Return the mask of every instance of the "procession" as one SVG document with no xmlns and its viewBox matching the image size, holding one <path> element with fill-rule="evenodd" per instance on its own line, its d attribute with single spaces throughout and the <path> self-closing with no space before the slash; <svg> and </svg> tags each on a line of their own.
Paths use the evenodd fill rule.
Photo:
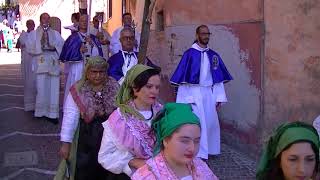
<svg viewBox="0 0 320 180">
<path fill-rule="evenodd" d="M 17 134 L 33 137 L 53 137 L 57 139 L 47 142 L 55 144 L 55 162 L 54 169 L 44 170 L 29 166 L 3 178 L 14 179 L 26 171 L 32 171 L 49 175 L 51 179 L 60 180 L 68 179 L 73 180 L 120 180 L 131 179 L 136 180 L 163 179 L 196 180 L 239 179 L 256 179 L 260 180 L 275 179 L 291 180 L 296 179 L 319 179 L 320 115 L 316 105 L 306 113 L 303 108 L 290 109 L 286 115 L 280 116 L 278 112 L 283 110 L 275 96 L 276 92 L 267 90 L 268 85 L 272 87 L 277 79 L 272 59 L 265 66 L 251 60 L 270 52 L 257 49 L 260 43 L 260 19 L 254 28 L 252 24 L 225 25 L 223 20 L 213 24 L 207 19 L 186 18 L 187 25 L 177 25 L 184 19 L 172 14 L 179 12 L 175 10 L 170 12 L 170 6 L 162 0 L 147 0 L 142 2 L 127 0 L 122 1 L 121 11 L 112 10 L 117 2 L 108 1 L 107 12 L 96 11 L 96 0 L 78 1 L 68 18 L 50 11 L 39 11 L 29 19 L 24 13 L 22 3 L 19 8 L 11 8 L 1 15 L 0 62 L 8 55 L 18 53 L 21 60 L 19 71 L 22 85 L 13 85 L 0 79 L 1 97 L 21 97 L 21 107 L 6 108 L 0 109 L 4 113 L 15 109 L 20 111 L 35 124 L 45 124 L 47 129 L 54 129 L 53 133 L 42 131 L 30 133 L 18 131 L 14 134 L 0 134 L 0 140 L 8 140 Z M 253 159 L 250 165 L 238 160 L 239 164 L 224 166 L 221 159 L 228 156 L 225 144 L 231 144 L 237 151 L 249 154 L 247 159 Z M 316 75 L 308 72 L 307 81 L 313 89 L 307 92 L 313 95 L 317 88 Z M 315 63 L 318 61 L 307 59 L 303 71 L 318 72 L 309 62 Z M 6 155 L 9 151 L 2 147 L 4 155 L 4 167 L 9 168 L 11 159 Z M 11 87 L 22 88 L 21 95 L 14 95 L 5 89 Z M 289 85 L 282 91 L 296 94 L 289 87 L 301 87 L 295 83 Z M 10 65 L 0 66 L 0 70 L 6 75 L 6 70 L 17 66 Z M 236 175 L 252 165 L 255 170 Z M 263 67 L 268 75 L 258 74 Z M 118 23 L 112 20 L 118 12 Z M 273 114 L 285 119 L 275 120 Z M 298 102 L 292 95 L 292 102 Z M 163 17 L 164 12 L 172 13 Z M 270 97 L 275 98 L 268 104 Z M 3 121 L 1 127 L 7 127 Z M 5 98 L 2 102 L 11 101 Z M 33 153 L 38 149 L 31 148 Z M 3 172 L 11 171 L 4 168 Z M 26 156 L 19 159 L 28 159 Z"/>
</svg>

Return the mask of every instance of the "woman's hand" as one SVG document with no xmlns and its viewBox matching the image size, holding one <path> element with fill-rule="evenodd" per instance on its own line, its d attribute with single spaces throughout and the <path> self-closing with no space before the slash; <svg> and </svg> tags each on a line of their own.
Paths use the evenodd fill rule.
<svg viewBox="0 0 320 180">
<path fill-rule="evenodd" d="M 67 159 L 68 159 L 70 152 L 71 147 L 71 143 L 63 142 L 62 141 L 62 145 L 61 145 L 59 153 L 62 158 Z"/>
<path fill-rule="evenodd" d="M 137 158 L 135 158 L 129 161 L 129 166 L 133 168 L 137 169 L 145 165 L 146 163 L 147 162 L 143 159 Z"/>
</svg>

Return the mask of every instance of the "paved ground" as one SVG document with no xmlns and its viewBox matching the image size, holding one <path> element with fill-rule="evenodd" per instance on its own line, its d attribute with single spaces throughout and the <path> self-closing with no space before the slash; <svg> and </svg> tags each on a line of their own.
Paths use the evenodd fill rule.
<svg viewBox="0 0 320 180">
<path fill-rule="evenodd" d="M 61 124 L 55 125 L 43 119 L 39 119 L 33 118 L 32 112 L 23 112 L 23 86 L 20 71 L 20 55 L 18 52 L 6 53 L 3 48 L 0 54 L 0 180 L 4 179 L 27 180 L 43 180 L 52 179 L 60 159 L 57 154 L 59 146 L 58 135 Z M 222 153 L 219 157 L 210 158 L 209 163 L 215 174 L 221 179 L 231 180 L 234 179 L 249 180 L 254 178 L 256 163 L 245 155 L 237 151 L 226 144 L 222 144 Z"/>
</svg>

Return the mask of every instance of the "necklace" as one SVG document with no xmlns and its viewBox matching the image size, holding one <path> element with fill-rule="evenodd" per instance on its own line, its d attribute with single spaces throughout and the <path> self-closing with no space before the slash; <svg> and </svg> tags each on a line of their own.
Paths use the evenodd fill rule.
<svg viewBox="0 0 320 180">
<path fill-rule="evenodd" d="M 164 162 L 169 172 L 173 177 L 174 180 L 180 180 L 180 179 L 174 171 L 170 168 L 165 156 L 162 151 L 162 157 L 163 155 Z M 194 176 L 193 175 L 192 170 L 189 169 L 187 165 L 186 164 L 188 171 L 190 172 L 190 176 L 191 175 L 193 180 L 195 180 Z"/>
<path fill-rule="evenodd" d="M 147 119 L 146 120 L 148 121 L 152 119 L 153 115 L 153 109 L 151 105 L 151 116 Z"/>
</svg>

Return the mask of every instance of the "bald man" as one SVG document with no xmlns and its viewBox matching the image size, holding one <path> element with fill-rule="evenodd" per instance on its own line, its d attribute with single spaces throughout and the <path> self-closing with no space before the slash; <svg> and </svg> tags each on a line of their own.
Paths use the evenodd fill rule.
<svg viewBox="0 0 320 180">
<path fill-rule="evenodd" d="M 35 109 L 34 117 L 45 117 L 49 118 L 48 120 L 56 124 L 58 123 L 59 111 L 59 83 L 60 68 L 58 59 L 61 52 L 64 41 L 60 34 L 49 26 L 50 16 L 47 12 L 40 15 L 40 24 L 35 31 L 30 32 L 29 40 L 26 44 L 30 49 L 30 53 L 33 57 L 33 61 L 36 62 L 35 73 L 36 71 L 36 79 L 37 89 Z"/>
</svg>

